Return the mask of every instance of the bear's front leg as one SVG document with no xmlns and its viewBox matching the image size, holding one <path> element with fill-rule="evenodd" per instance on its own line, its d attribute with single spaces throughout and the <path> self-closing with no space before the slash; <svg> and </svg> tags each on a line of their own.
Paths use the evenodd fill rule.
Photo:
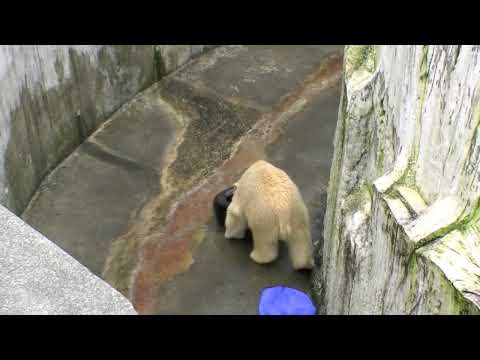
<svg viewBox="0 0 480 360">
<path fill-rule="evenodd" d="M 257 263 L 262 264 L 270 263 L 277 259 L 279 251 L 279 247 L 278 238 L 274 231 L 270 230 L 260 230 L 252 229 L 253 240 L 254 244 L 254 250 L 250 254 L 250 258 Z"/>
</svg>

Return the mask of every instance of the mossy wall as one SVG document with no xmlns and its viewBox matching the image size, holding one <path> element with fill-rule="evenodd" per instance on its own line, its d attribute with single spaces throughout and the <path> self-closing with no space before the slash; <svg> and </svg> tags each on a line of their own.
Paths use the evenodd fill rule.
<svg viewBox="0 0 480 360">
<path fill-rule="evenodd" d="M 203 51 L 209 49 L 212 45 L 16 45 L 2 45 L 0 51 L 0 203 L 18 215 L 22 212 L 43 178 L 54 168 L 118 108 L 140 91 L 151 85 L 162 76 L 172 71 Z"/>
<path fill-rule="evenodd" d="M 478 108 L 479 104 L 480 66 L 478 46 L 385 46 L 357 45 L 346 47 L 344 63 L 344 84 L 335 139 L 335 152 L 331 171 L 322 249 L 316 249 L 322 256 L 322 264 L 314 270 L 314 287 L 321 312 L 331 314 L 478 314 L 480 307 L 480 234 L 477 230 L 479 191 L 480 145 Z"/>
</svg>

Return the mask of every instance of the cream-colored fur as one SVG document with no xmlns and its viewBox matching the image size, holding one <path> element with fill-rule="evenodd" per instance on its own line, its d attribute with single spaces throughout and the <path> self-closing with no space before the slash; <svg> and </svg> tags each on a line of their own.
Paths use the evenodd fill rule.
<svg viewBox="0 0 480 360">
<path fill-rule="evenodd" d="M 263 264 L 272 262 L 278 257 L 279 239 L 287 243 L 293 268 L 297 270 L 304 269 L 311 269 L 313 265 L 312 245 L 310 233 L 310 227 L 308 211 L 297 187 L 284 171 L 265 161 L 257 161 L 246 170 L 237 183 L 235 183 L 236 189 L 232 201 L 227 210 L 225 238 L 244 238 L 247 227 L 251 229 L 253 237 L 254 248 L 250 255 L 255 262 Z"/>
</svg>

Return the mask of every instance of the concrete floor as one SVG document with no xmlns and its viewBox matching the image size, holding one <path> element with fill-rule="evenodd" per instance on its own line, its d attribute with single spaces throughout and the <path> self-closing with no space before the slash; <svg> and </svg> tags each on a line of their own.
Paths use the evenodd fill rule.
<svg viewBox="0 0 480 360">
<path fill-rule="evenodd" d="M 263 288 L 278 285 L 290 286 L 311 294 L 310 273 L 306 271 L 294 271 L 291 267 L 286 246 L 281 246 L 279 260 L 267 265 L 256 265 L 249 257 L 252 247 L 251 233 L 246 240 L 232 239 L 224 239 L 223 228 L 212 218 L 208 225 L 206 236 L 195 252 L 195 261 L 188 272 L 180 274 L 159 289 L 154 313 L 165 314 L 256 314 L 260 295 Z M 319 241 L 323 228 L 323 219 L 326 203 L 326 190 L 329 174 L 340 89 L 336 86 L 327 90 L 289 121 L 284 134 L 267 149 L 267 159 L 286 171 L 300 188 L 312 218 L 312 239 Z"/>
<path fill-rule="evenodd" d="M 204 55 L 139 95 L 123 107 L 100 129 L 83 144 L 46 179 L 23 215 L 24 219 L 130 298 L 137 310 L 144 314 L 256 314 L 260 291 L 267 286 L 286 285 L 310 292 L 309 272 L 293 272 L 288 259 L 287 249 L 283 246 L 279 260 L 269 265 L 259 265 L 250 260 L 251 240 L 226 240 L 212 217 L 211 203 L 215 194 L 227 187 L 255 160 L 263 158 L 286 170 L 300 188 L 311 214 L 313 239 L 317 245 L 321 240 L 326 194 L 340 94 L 341 46 L 226 46 Z"/>
</svg>

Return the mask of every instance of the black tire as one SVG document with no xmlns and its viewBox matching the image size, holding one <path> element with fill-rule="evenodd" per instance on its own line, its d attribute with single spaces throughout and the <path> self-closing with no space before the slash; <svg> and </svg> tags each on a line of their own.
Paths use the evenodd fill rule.
<svg viewBox="0 0 480 360">
<path fill-rule="evenodd" d="M 220 226 L 225 227 L 226 213 L 227 209 L 231 202 L 235 191 L 235 187 L 230 187 L 217 194 L 214 199 L 213 204 L 215 215 L 217 221 Z"/>
</svg>

